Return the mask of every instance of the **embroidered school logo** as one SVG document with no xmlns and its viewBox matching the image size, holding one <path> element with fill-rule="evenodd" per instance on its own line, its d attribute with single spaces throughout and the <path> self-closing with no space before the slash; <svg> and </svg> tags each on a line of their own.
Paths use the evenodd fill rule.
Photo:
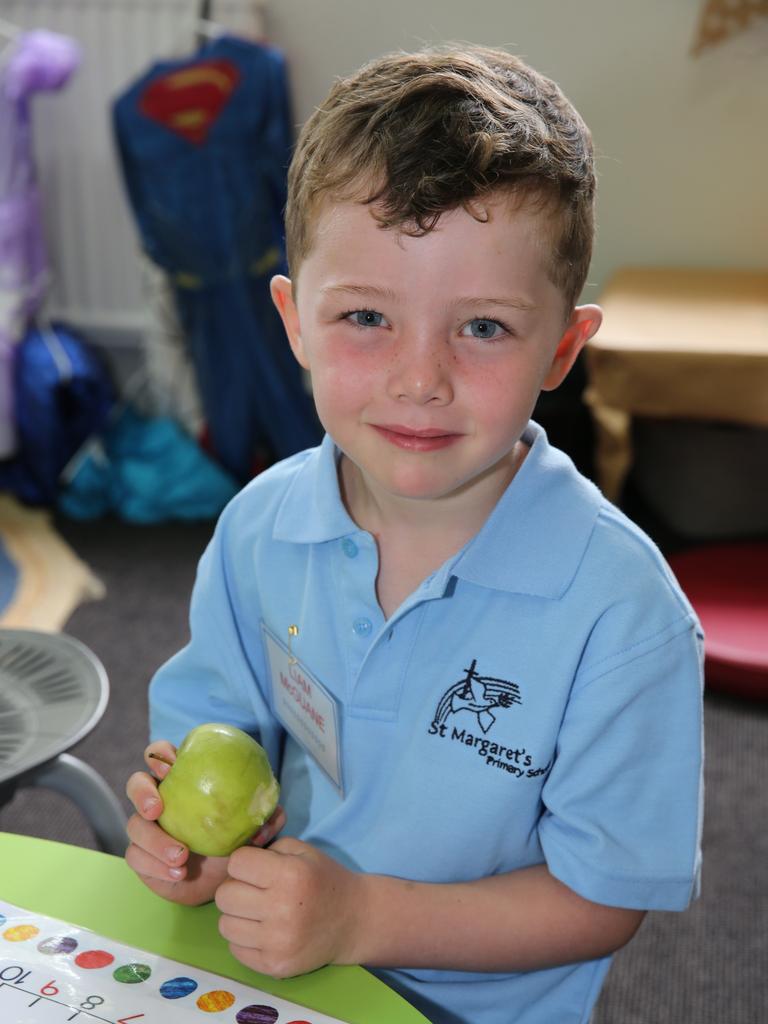
<svg viewBox="0 0 768 1024">
<path fill-rule="evenodd" d="M 447 691 L 439 703 L 433 721 L 433 725 L 443 726 L 449 717 L 461 711 L 468 711 L 476 715 L 478 724 L 483 733 L 487 733 L 496 720 L 493 709 L 506 708 L 522 703 L 519 686 L 511 682 L 493 677 L 479 675 L 476 671 L 477 659 L 473 659 L 464 677 Z"/>
<path fill-rule="evenodd" d="M 465 749 L 470 749 L 480 756 L 485 766 L 497 768 L 516 778 L 534 778 L 546 774 L 550 767 L 549 763 L 541 767 L 534 767 L 534 756 L 526 747 L 515 742 L 498 742 L 508 735 L 514 735 L 514 724 L 507 721 L 508 716 L 498 714 L 522 703 L 520 688 L 517 684 L 497 677 L 480 675 L 477 671 L 477 659 L 473 659 L 463 678 L 451 686 L 440 699 L 428 731 L 430 736 L 460 744 Z M 487 734 L 501 720 L 492 740 Z"/>
</svg>

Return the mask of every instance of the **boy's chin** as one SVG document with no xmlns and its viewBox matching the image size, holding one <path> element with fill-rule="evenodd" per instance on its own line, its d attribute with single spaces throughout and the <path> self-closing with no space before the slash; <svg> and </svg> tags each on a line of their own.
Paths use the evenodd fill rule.
<svg viewBox="0 0 768 1024">
<path fill-rule="evenodd" d="M 477 491 L 484 489 L 486 474 L 482 473 L 467 479 L 460 477 L 449 477 L 439 474 L 431 474 L 423 471 L 419 473 L 400 474 L 396 476 L 384 477 L 377 473 L 364 475 L 366 485 L 372 494 L 383 493 L 396 500 L 440 504 L 464 497 L 470 497 Z"/>
</svg>

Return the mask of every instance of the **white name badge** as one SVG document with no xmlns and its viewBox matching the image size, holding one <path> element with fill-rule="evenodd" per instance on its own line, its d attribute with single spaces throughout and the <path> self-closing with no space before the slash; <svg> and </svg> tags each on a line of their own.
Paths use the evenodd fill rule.
<svg viewBox="0 0 768 1024">
<path fill-rule="evenodd" d="M 269 662 L 274 709 L 277 716 L 290 734 L 317 762 L 339 790 L 343 792 L 340 748 L 339 711 L 337 701 L 303 664 L 292 656 L 287 648 L 263 622 L 262 631 Z"/>
</svg>

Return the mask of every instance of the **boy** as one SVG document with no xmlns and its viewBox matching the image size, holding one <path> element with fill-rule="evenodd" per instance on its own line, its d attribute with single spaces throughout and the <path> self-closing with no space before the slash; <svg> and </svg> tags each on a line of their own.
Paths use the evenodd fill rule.
<svg viewBox="0 0 768 1024">
<path fill-rule="evenodd" d="M 223 860 L 197 858 L 159 830 L 156 782 L 143 772 L 132 777 L 129 863 L 153 890 L 179 902 L 216 901 L 233 955 L 258 971 L 286 977 L 329 963 L 360 963 L 376 971 L 436 1024 L 568 1024 L 588 1020 L 613 952 L 632 937 L 647 909 L 683 909 L 697 889 L 701 756 L 700 637 L 696 618 L 654 546 L 554 449 L 529 417 L 541 389 L 557 388 L 601 320 L 598 306 L 575 304 L 586 278 L 592 245 L 594 173 L 589 131 L 557 87 L 505 52 L 469 47 L 382 58 L 336 86 L 303 130 L 291 165 L 286 223 L 292 280 L 278 276 L 271 285 L 293 352 L 311 374 L 315 403 L 328 435 L 321 446 L 277 465 L 251 483 L 225 511 L 199 569 L 192 602 L 190 644 L 156 675 L 151 688 L 152 750 L 170 755 L 190 727 L 206 720 L 227 720 L 258 736 L 280 777 L 284 807 L 248 846 Z"/>
</svg>

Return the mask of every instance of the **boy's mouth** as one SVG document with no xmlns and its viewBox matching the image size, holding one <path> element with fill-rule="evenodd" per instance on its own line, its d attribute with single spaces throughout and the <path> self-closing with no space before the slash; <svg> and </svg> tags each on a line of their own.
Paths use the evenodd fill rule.
<svg viewBox="0 0 768 1024">
<path fill-rule="evenodd" d="M 449 446 L 459 440 L 461 434 L 448 432 L 439 428 L 416 429 L 401 425 L 382 425 L 374 424 L 372 425 L 379 435 L 392 444 L 402 449 L 419 452 L 426 452 L 435 451 Z"/>
</svg>

